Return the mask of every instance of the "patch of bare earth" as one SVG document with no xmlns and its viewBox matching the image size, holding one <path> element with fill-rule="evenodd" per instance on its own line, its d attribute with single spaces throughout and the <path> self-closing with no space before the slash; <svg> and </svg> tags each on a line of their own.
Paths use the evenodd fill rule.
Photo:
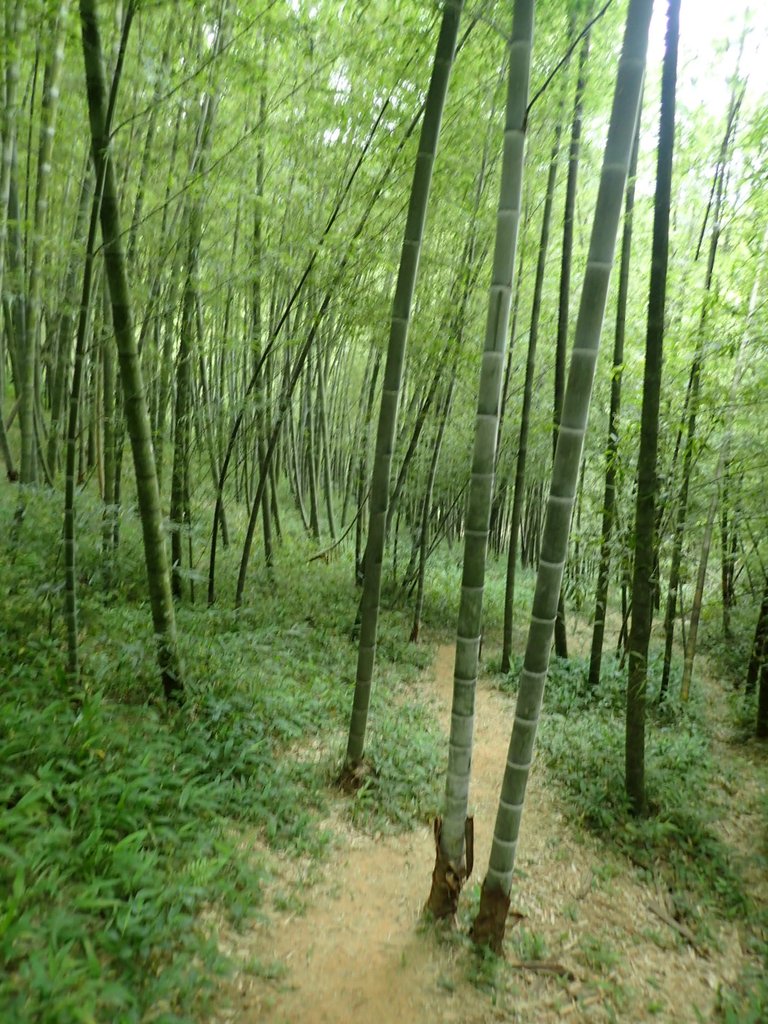
<svg viewBox="0 0 768 1024">
<path fill-rule="evenodd" d="M 306 887 L 295 864 L 283 865 L 284 883 L 301 904 L 285 898 L 268 900 L 264 914 L 247 934 L 222 936 L 222 945 L 250 967 L 235 978 L 228 1007 L 218 1011 L 216 1023 L 253 1024 L 393 1024 L 512 1021 L 548 1024 L 557 1020 L 692 1023 L 710 1019 L 718 986 L 735 978 L 744 962 L 737 927 L 709 920 L 707 924 L 715 940 L 701 945 L 681 931 L 661 893 L 637 880 L 631 868 L 566 822 L 539 766 L 534 766 L 526 800 L 512 909 L 526 916 L 507 937 L 507 963 L 490 987 L 473 984 L 482 968 L 466 944 L 419 925 L 421 909 L 428 893 L 434 855 L 432 832 L 426 827 L 404 835 L 373 837 L 356 832 L 347 822 L 339 801 L 329 823 L 336 836 L 335 851 L 315 884 Z M 475 818 L 475 876 L 465 890 L 464 903 L 470 902 L 487 863 L 499 789 L 514 712 L 513 700 L 481 683 L 478 688 L 475 748 L 471 797 Z M 438 714 L 447 729 L 452 686 L 453 647 L 443 646 L 427 679 Z"/>
</svg>

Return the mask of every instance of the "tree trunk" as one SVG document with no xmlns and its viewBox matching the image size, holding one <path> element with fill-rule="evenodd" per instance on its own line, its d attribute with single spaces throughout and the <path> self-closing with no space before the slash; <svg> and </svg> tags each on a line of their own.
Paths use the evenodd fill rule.
<svg viewBox="0 0 768 1024">
<path fill-rule="evenodd" d="M 303 392 L 303 406 L 302 417 L 304 424 L 304 447 L 309 495 L 309 512 L 310 530 L 314 540 L 319 542 L 320 536 L 319 513 L 317 488 L 314 416 L 314 410 L 312 398 L 312 365 L 310 356 L 307 360 L 307 370 L 304 377 Z"/>
<path fill-rule="evenodd" d="M 10 218 L 9 201 L 16 143 L 18 111 L 17 97 L 20 72 L 19 60 L 20 44 L 25 25 L 25 0 L 8 0 L 4 6 L 5 21 L 2 26 L 4 33 L 4 101 L 2 121 L 2 162 L 0 166 L 0 296 L 4 296 L 4 277 L 6 250 L 8 235 L 8 222 Z"/>
<path fill-rule="evenodd" d="M 570 289 L 577 186 L 582 128 L 583 100 L 586 84 L 586 75 L 590 45 L 590 32 L 587 30 L 583 40 L 579 59 L 578 74 L 572 121 L 564 214 L 555 362 L 553 414 L 553 454 L 556 449 L 565 385 L 565 370 L 570 314 Z M 559 597 L 554 634 L 555 652 L 559 657 L 568 658 L 564 599 L 562 593 Z M 592 10 L 592 4 L 590 0 L 588 15 Z"/>
<path fill-rule="evenodd" d="M 66 673 L 68 685 L 73 692 L 80 680 L 78 626 L 75 508 L 77 443 L 81 390 L 92 290 L 94 255 L 104 178 L 99 177 L 92 199 L 92 212 L 86 247 L 82 286 L 82 293 L 75 341 L 73 373 L 69 397 L 69 409 L 65 456 L 65 491 L 63 537 L 64 559 L 64 618 L 67 637 L 67 660 Z"/>
<path fill-rule="evenodd" d="M 525 481 L 529 425 L 533 394 L 536 354 L 552 212 L 557 174 L 562 126 L 559 117 L 555 129 L 548 172 L 534 287 L 522 407 L 519 433 L 508 551 L 504 607 L 503 638 L 501 668 L 502 673 L 509 673 L 511 664 L 515 580 L 519 532 L 525 493 Z"/>
<path fill-rule="evenodd" d="M 768 663 L 764 660 L 761 667 L 760 673 L 758 697 L 755 734 L 757 738 L 762 739 L 768 738 Z"/>
<path fill-rule="evenodd" d="M 464 553 L 461 593 L 457 627 L 451 723 L 443 816 L 435 821 L 436 859 L 427 908 L 437 919 L 455 915 L 461 889 L 470 872 L 472 858 L 466 842 L 471 833 L 471 819 L 467 818 L 473 738 L 475 693 L 482 625 L 482 610 L 489 524 L 494 480 L 495 456 L 505 350 L 507 342 L 518 231 L 521 211 L 526 119 L 534 24 L 534 0 L 515 0 L 509 48 L 509 72 L 499 201 L 497 211 L 495 245 L 479 386 L 470 485 L 464 531 Z"/>
<path fill-rule="evenodd" d="M 41 107 L 39 144 L 35 204 L 31 234 L 31 249 L 29 257 L 27 298 L 26 303 L 26 344 L 21 361 L 23 371 L 19 420 L 21 435 L 21 482 L 27 484 L 37 483 L 38 446 L 35 434 L 35 397 L 38 366 L 42 268 L 52 155 L 61 75 L 69 0 L 61 0 L 55 15 L 50 56 L 45 67 L 43 100 Z"/>
<path fill-rule="evenodd" d="M 446 426 L 451 405 L 455 383 L 455 364 L 454 371 L 449 377 L 448 387 L 439 412 L 422 505 L 418 544 L 418 559 L 417 582 L 413 622 L 409 642 L 418 642 L 419 638 L 424 596 L 424 588 L 429 537 L 429 524 L 431 515 L 435 479 Z"/>
<path fill-rule="evenodd" d="M 72 690 L 79 685 L 80 677 L 78 629 L 75 508 L 76 476 L 76 462 L 81 388 L 92 298 L 95 253 L 100 213 L 102 209 L 107 163 L 102 161 L 96 172 L 96 183 L 91 199 L 91 212 L 86 244 L 81 294 L 75 344 L 73 374 L 69 398 L 69 410 L 66 437 L 66 455 L 63 542 L 65 567 L 64 606 L 64 618 L 67 637 L 67 681 Z M 104 102 L 105 84 L 101 67 L 100 121 L 104 138 L 109 137 L 128 37 L 132 23 L 132 15 L 125 19 L 121 35 L 121 44 L 106 108 Z M 84 42 L 85 47 L 85 21 L 83 20 Z"/>
<path fill-rule="evenodd" d="M 611 556 L 611 542 L 615 518 L 618 449 L 627 301 L 629 292 L 629 279 L 635 188 L 639 142 L 639 123 L 634 142 L 625 201 L 625 215 L 619 273 L 617 308 L 612 368 L 608 435 L 605 452 L 605 480 L 600 549 L 588 682 L 593 689 L 599 685 L 608 598 Z"/>
<path fill-rule="evenodd" d="M 50 399 L 51 409 L 47 455 L 48 466 L 54 481 L 58 470 L 59 454 L 58 450 L 72 351 L 71 336 L 74 318 L 71 311 L 76 307 L 78 274 L 83 233 L 89 209 L 92 205 L 93 184 L 89 166 L 84 170 L 75 228 L 72 239 L 72 248 L 64 284 L 63 295 L 56 331 L 57 336 L 55 364 Z"/>
<path fill-rule="evenodd" d="M 352 772 L 362 761 L 374 665 L 391 463 L 408 330 L 436 150 L 450 73 L 455 53 L 463 0 L 446 0 L 428 93 L 410 197 L 392 313 L 378 425 L 370 501 L 369 534 L 367 546 L 356 681 L 345 762 L 345 772 Z"/>
<path fill-rule="evenodd" d="M 700 313 L 696 348 L 690 372 L 687 403 L 688 410 L 686 444 L 684 450 L 670 569 L 664 625 L 665 647 L 659 702 L 663 702 L 667 695 L 671 665 L 675 623 L 677 594 L 679 586 L 686 526 L 689 487 L 691 478 L 702 370 L 706 337 L 705 330 L 712 298 L 713 273 L 721 229 L 721 210 L 725 189 L 726 170 L 738 113 L 744 94 L 744 86 L 734 81 L 726 128 L 715 172 L 713 189 L 714 195 L 713 224 L 705 276 L 705 294 Z"/>
<path fill-rule="evenodd" d="M 116 516 L 115 499 L 115 394 L 116 390 L 115 367 L 115 353 L 112 336 L 111 311 L 107 283 L 103 281 L 102 345 L 103 367 L 103 447 L 104 483 L 102 521 L 102 557 L 104 561 L 104 589 L 110 589 L 113 584 L 113 553 L 114 521 Z"/>
<path fill-rule="evenodd" d="M 367 394 L 366 409 L 359 453 L 356 496 L 358 511 L 358 517 L 356 522 L 355 545 L 355 581 L 358 586 L 362 586 L 365 578 L 364 552 L 363 539 L 365 524 L 365 511 L 364 506 L 366 502 L 365 485 L 369 475 L 369 471 L 371 440 L 372 414 L 376 390 L 376 385 L 381 364 L 381 356 L 377 353 L 374 358 Z"/>
<path fill-rule="evenodd" d="M 674 149 L 677 66 L 680 0 L 669 0 L 662 82 L 661 105 L 648 309 L 645 365 L 637 477 L 637 492 L 635 522 L 635 552 L 632 591 L 632 620 L 629 636 L 625 752 L 626 786 L 631 808 L 636 815 L 645 812 L 645 723 L 648 649 L 650 638 L 653 608 L 658 436 L 664 337 L 672 174 Z"/>
<path fill-rule="evenodd" d="M 317 361 L 317 413 L 320 432 L 321 454 L 323 473 L 323 483 L 326 511 L 330 536 L 332 541 L 336 541 L 337 533 L 333 504 L 332 468 L 328 433 L 325 385 L 325 377 L 326 371 L 323 358 L 319 357 Z"/>
<path fill-rule="evenodd" d="M 712 485 L 714 489 L 711 499 L 703 536 L 695 591 L 691 606 L 689 630 L 685 647 L 683 671 L 681 686 L 681 700 L 688 700 L 695 656 L 698 628 L 702 605 L 708 560 L 718 502 L 725 502 L 725 492 L 718 493 L 718 489 L 725 478 L 725 469 L 729 460 L 733 419 L 738 391 L 743 375 L 760 293 L 766 252 L 768 248 L 768 229 L 764 235 L 749 303 L 747 318 L 736 356 L 724 417 L 724 434 Z"/>
<path fill-rule="evenodd" d="M 765 587 L 757 621 L 745 682 L 745 692 L 748 696 L 753 693 L 768 649 L 768 577 L 766 577 Z"/>
<path fill-rule="evenodd" d="M 729 514 L 731 503 L 730 462 L 727 458 L 723 470 L 720 524 L 721 552 L 721 590 L 723 637 L 726 641 L 731 639 L 731 629 L 730 616 L 735 596 L 735 567 L 738 549 L 738 537 L 736 527 Z"/>
<path fill-rule="evenodd" d="M 256 191 L 253 224 L 253 264 L 251 330 L 250 340 L 254 366 L 259 362 L 262 348 L 263 234 L 264 178 L 264 134 L 266 130 L 266 90 L 264 61 L 262 61 L 262 85 L 259 98 L 259 132 L 256 165 Z M 266 450 L 266 438 L 269 429 L 268 400 L 264 371 L 259 371 L 255 391 L 255 403 L 256 409 L 255 422 L 257 454 L 260 473 L 269 472 L 265 462 Z M 265 565 L 270 571 L 273 564 L 272 526 L 269 491 L 265 488 L 261 506 Z"/>
<path fill-rule="evenodd" d="M 189 504 L 189 473 L 193 340 L 195 317 L 195 279 L 200 240 L 200 210 L 194 206 L 189 215 L 189 243 L 187 269 L 182 298 L 182 309 L 176 370 L 176 390 L 174 416 L 174 439 L 169 516 L 171 528 L 171 585 L 173 597 L 178 600 L 182 599 L 184 590 L 183 583 L 184 536 L 191 526 L 185 514 Z"/>
<path fill-rule="evenodd" d="M 559 432 L 527 644 L 488 869 L 481 891 L 480 907 L 472 931 L 474 942 L 500 952 L 502 948 L 522 811 L 546 677 L 568 543 L 568 534 L 581 458 L 610 275 L 641 94 L 652 0 L 630 0 L 628 15 L 600 181 L 586 269 Z"/>
<path fill-rule="evenodd" d="M 162 520 L 159 491 L 151 440 L 151 432 L 143 382 L 134 332 L 131 305 L 122 240 L 115 179 L 106 126 L 106 92 L 101 43 L 98 29 L 95 0 L 80 0 L 83 47 L 93 156 L 97 179 L 103 179 L 104 183 L 100 214 L 106 272 L 112 304 L 112 317 L 118 349 L 118 359 L 124 396 L 124 411 L 134 459 L 137 495 L 142 526 L 145 560 L 158 660 L 164 692 L 168 699 L 178 698 L 184 690 L 177 645 L 175 621 Z"/>
</svg>

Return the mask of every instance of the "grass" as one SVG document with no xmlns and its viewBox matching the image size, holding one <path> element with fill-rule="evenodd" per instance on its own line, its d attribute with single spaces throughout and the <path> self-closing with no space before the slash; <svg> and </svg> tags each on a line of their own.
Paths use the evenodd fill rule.
<svg viewBox="0 0 768 1024">
<path fill-rule="evenodd" d="M 457 543 L 451 548 L 444 544 L 437 547 L 429 559 L 423 616 L 433 632 L 437 632 L 447 640 L 454 640 L 461 590 L 463 546 Z M 506 577 L 506 553 L 498 558 L 489 550 L 487 560 L 483 596 L 483 630 L 485 635 L 494 637 L 500 634 L 503 626 Z M 535 575 L 531 569 L 518 569 L 516 584 L 516 601 L 519 609 L 528 609 L 532 603 Z M 390 588 L 384 593 L 390 605 L 405 606 L 402 591 Z M 498 672 L 498 659 L 493 655 L 487 666 L 490 672 Z M 520 623 L 525 619 L 525 612 L 521 610 L 518 616 Z"/>
<path fill-rule="evenodd" d="M 369 736 L 368 758 L 371 768 L 350 807 L 353 822 L 358 827 L 374 832 L 407 829 L 417 823 L 433 819 L 438 810 L 444 760 L 443 740 L 430 712 L 415 702 L 419 696 L 413 695 L 413 699 L 404 698 L 402 703 L 384 705 Z"/>
<path fill-rule="evenodd" d="M 713 762 L 701 694 L 695 691 L 688 706 L 670 700 L 659 706 L 657 698 L 660 663 L 650 659 L 646 751 L 648 815 L 640 819 L 631 815 L 624 791 L 624 717 L 626 674 L 613 659 L 604 660 L 600 686 L 595 692 L 587 685 L 588 659 L 573 657 L 566 661 L 552 658 L 537 743 L 554 779 L 566 793 L 565 807 L 570 816 L 593 831 L 651 876 L 659 871 L 675 893 L 681 914 L 695 916 L 695 905 L 703 899 L 730 917 L 745 914 L 748 903 L 743 882 L 730 848 L 720 839 L 714 826 L 723 809 L 712 796 L 711 783 L 728 775 L 728 767 Z M 518 682 L 516 672 L 497 680 L 502 689 L 514 690 Z M 674 671 L 671 691 L 677 689 Z"/>
<path fill-rule="evenodd" d="M 533 961 L 546 960 L 550 955 L 545 936 L 521 925 L 511 933 L 511 945 L 518 959 L 522 961 Z"/>
<path fill-rule="evenodd" d="M 309 548 L 294 537 L 278 550 L 274 570 L 252 567 L 244 609 L 236 611 L 226 605 L 236 553 L 222 556 L 221 602 L 209 610 L 201 604 L 178 608 L 179 641 L 186 670 L 187 699 L 180 710 L 170 713 L 160 700 L 137 520 L 126 510 L 112 588 L 105 591 L 98 541 L 101 509 L 84 495 L 78 500 L 81 690 L 72 703 L 64 682 L 64 636 L 61 618 L 60 496 L 40 492 L 30 496 L 18 541 L 0 547 L 0 657 L 5 668 L 0 689 L 5 754 L 0 775 L 0 1019 L 25 1024 L 188 1022 L 206 1019 L 218 994 L 218 979 L 233 968 L 203 922 L 215 919 L 242 928 L 258 908 L 270 865 L 264 846 L 287 856 L 324 857 L 329 837 L 319 824 L 333 792 L 329 784 L 340 764 L 354 679 L 356 650 L 348 635 L 359 595 L 344 561 L 306 563 Z M 408 616 L 397 610 L 384 612 L 368 747 L 374 771 L 348 808 L 357 825 L 376 832 L 425 822 L 436 807 L 442 743 L 427 712 L 415 709 L 419 671 L 430 661 L 431 649 L 407 644 Z M 10 537 L 16 491 L 7 487 L 0 498 L 0 537 Z M 254 965 L 254 974 L 271 977 L 274 965 Z"/>
<path fill-rule="evenodd" d="M 75 704 L 65 688 L 61 614 L 60 497 L 42 492 L 30 496 L 18 543 L 0 546 L 0 656 L 6 668 L 0 686 L 5 757 L 0 768 L 0 1017 L 17 1022 L 191 1022 L 206 1019 L 220 996 L 219 979 L 234 967 L 209 934 L 211 919 L 242 928 L 258 910 L 273 851 L 319 862 L 330 841 L 320 825 L 342 757 L 355 672 L 352 622 L 359 597 L 344 559 L 307 563 L 313 550 L 299 535 L 288 536 L 272 570 L 252 565 L 243 609 L 228 606 L 239 551 L 220 552 L 219 603 L 212 608 L 186 604 L 178 607 L 179 642 L 186 667 L 187 701 L 171 714 L 160 699 L 137 520 L 125 509 L 113 584 L 107 590 L 99 548 L 100 508 L 83 494 L 78 503 L 80 626 L 83 684 Z M 651 815 L 632 819 L 622 797 L 624 675 L 608 660 L 598 694 L 588 691 L 584 661 L 554 662 L 539 743 L 572 815 L 650 874 L 662 871 L 685 918 L 703 901 L 734 917 L 752 912 L 737 867 L 714 827 L 719 808 L 710 797 L 712 779 L 723 767 L 713 764 L 699 695 L 686 710 L 649 703 L 648 785 Z M 356 826 L 375 834 L 427 822 L 437 809 L 445 742 L 421 699 L 419 674 L 432 658 L 431 647 L 407 643 L 411 613 L 395 590 L 385 595 L 367 748 L 370 770 L 357 794 L 344 805 Z M 458 596 L 460 551 L 436 551 L 423 616 L 431 628 L 454 622 Z M 721 991 L 718 1011 L 723 1021 L 762 1021 L 767 1003 L 764 974 L 750 968 L 737 984 Z M 474 983 L 505 999 L 516 983 L 494 958 L 472 958 Z M 503 566 L 490 563 L 486 592 L 486 627 L 493 633 L 502 620 Z M 520 958 L 537 959 L 547 952 L 542 936 L 522 929 L 510 939 Z M 0 492 L 0 537 L 12 538 L 14 489 Z M 611 951 L 597 942 L 582 947 L 580 955 L 609 972 Z M 239 967 L 264 980 L 279 976 L 279 964 L 257 961 Z M 765 923 L 752 928 L 755 955 L 766 958 Z M 471 886 L 461 911 L 465 925 L 471 917 L 478 894 Z M 299 896 L 284 890 L 274 898 L 293 908 Z M 201 527 L 193 539 L 201 552 L 205 538 Z"/>
<path fill-rule="evenodd" d="M 712 752 L 711 727 L 701 687 L 694 686 L 690 702 L 682 707 L 674 698 L 659 706 L 657 699 L 661 665 L 652 654 L 649 670 L 646 740 L 648 816 L 641 818 L 631 816 L 624 794 L 624 717 L 627 673 L 611 659 L 604 659 L 600 687 L 594 692 L 587 683 L 588 660 L 576 657 L 551 662 L 537 744 L 553 779 L 561 788 L 565 813 L 624 856 L 644 874 L 669 886 L 677 911 L 705 945 L 715 939 L 708 929 L 709 910 L 738 924 L 746 956 L 744 971 L 735 983 L 720 987 L 716 1009 L 717 1019 L 732 1024 L 756 1024 L 768 1019 L 768 918 L 753 899 L 743 873 L 742 856 L 721 838 L 718 822 L 731 811 L 733 795 L 741 792 L 740 765 Z M 743 609 L 733 616 L 734 636 L 726 645 L 718 636 L 719 623 L 706 623 L 703 648 L 720 679 L 733 685 L 741 681 L 754 623 Z M 754 730 L 754 700 L 745 702 L 743 690 L 726 694 L 732 743 L 752 737 Z M 768 797 L 759 810 L 762 834 L 755 837 L 754 857 L 768 864 Z M 516 690 L 521 659 L 508 676 L 495 676 L 494 683 L 510 693 Z M 607 960 L 600 950 L 587 943 L 580 951 L 587 960 Z M 673 664 L 670 693 L 679 691 L 680 667 Z"/>
<path fill-rule="evenodd" d="M 538 745 L 553 776 L 567 794 L 565 806 L 570 815 L 596 833 L 651 877 L 659 872 L 675 894 L 679 913 L 696 918 L 695 907 L 702 900 L 729 916 L 744 915 L 748 903 L 742 879 L 730 848 L 719 837 L 714 823 L 723 811 L 711 794 L 711 781 L 728 773 L 726 768 L 713 762 L 699 695 L 686 708 L 670 701 L 659 707 L 655 698 L 659 669 L 658 662 L 651 661 L 646 744 L 646 761 L 648 814 L 641 818 L 631 816 L 624 790 L 624 707 L 625 673 L 612 662 L 606 663 L 598 692 L 593 693 L 587 683 L 588 661 L 574 657 L 566 662 L 554 660 L 551 666 Z"/>
<path fill-rule="evenodd" d="M 754 943 L 755 961 L 746 968 L 734 984 L 723 986 L 719 989 L 716 1007 L 717 1018 L 725 1024 L 762 1024 L 768 1017 L 768 937 L 767 921 L 763 920 L 762 938 Z"/>
</svg>

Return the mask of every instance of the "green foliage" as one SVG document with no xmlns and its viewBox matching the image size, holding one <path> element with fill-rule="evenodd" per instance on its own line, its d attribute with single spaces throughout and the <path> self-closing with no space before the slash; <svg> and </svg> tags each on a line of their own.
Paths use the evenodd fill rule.
<svg viewBox="0 0 768 1024">
<path fill-rule="evenodd" d="M 406 693 L 397 704 L 387 703 L 375 716 L 368 742 L 368 760 L 370 769 L 350 806 L 353 820 L 357 826 L 373 831 L 395 828 L 406 829 L 432 820 L 438 811 L 444 764 L 444 738 L 436 727 L 430 714 L 418 703 L 419 693 L 411 691 L 410 696 Z"/>
<path fill-rule="evenodd" d="M 231 923 L 241 921 L 259 897 L 261 865 L 241 855 L 228 824 L 237 789 L 255 781 L 250 776 L 234 782 L 232 764 L 202 764 L 183 722 L 165 723 L 150 707 L 133 716 L 94 695 L 75 713 L 44 679 L 16 673 L 13 702 L 6 691 L 3 711 L 7 729 L 6 755 L 0 773 L 0 827 L 3 836 L 2 891 L 9 894 L 3 904 L 0 1000 L 4 1019 L 61 1021 L 117 1019 L 140 1022 L 151 1012 L 167 1020 L 183 1019 L 203 1006 L 212 973 L 224 968 L 221 956 L 198 922 L 199 913 L 213 898 Z"/>
<path fill-rule="evenodd" d="M 716 1008 L 718 1019 L 728 1024 L 761 1024 L 768 1016 L 768 910 L 764 905 L 760 912 L 747 922 L 748 934 L 744 947 L 752 955 L 736 982 L 729 985 L 723 985 L 718 992 Z M 768 866 L 768 794 L 763 790 L 759 804 L 760 833 L 757 839 L 757 859 L 759 868 L 764 874 Z"/>
<path fill-rule="evenodd" d="M 756 609 L 759 602 L 756 598 L 754 602 L 738 605 L 731 611 L 731 631 L 728 637 L 723 637 L 720 607 L 709 608 L 705 606 L 700 634 L 700 649 L 706 654 L 718 676 L 735 687 L 743 687 L 746 669 L 752 650 L 756 617 Z"/>
<path fill-rule="evenodd" d="M 727 1024 L 763 1024 L 768 1014 L 768 943 L 763 950 L 760 964 L 752 966 L 742 974 L 736 985 L 719 989 L 716 1006 L 717 1019 Z"/>
<path fill-rule="evenodd" d="M 60 521 L 56 495 L 31 495 L 18 543 L 0 550 L 2 590 L 0 713 L 5 737 L 0 784 L 0 1020 L 68 1024 L 72 1021 L 171 1022 L 207 1019 L 218 976 L 232 967 L 211 936 L 211 917 L 236 929 L 258 908 L 270 858 L 263 846 L 317 859 L 327 847 L 328 836 L 317 823 L 327 811 L 329 779 L 339 764 L 335 754 L 347 721 L 356 652 L 347 635 L 357 599 L 348 566 L 341 563 L 307 565 L 302 547 L 286 545 L 272 577 L 254 572 L 252 586 L 259 600 L 237 612 L 223 607 L 183 606 L 178 614 L 181 651 L 187 668 L 187 701 L 173 714 L 160 704 L 150 621 L 141 600 L 140 544 L 134 520 L 126 515 L 114 592 L 100 590 L 98 528 L 85 531 L 79 550 L 83 688 L 74 696 L 66 690 L 58 590 Z M 425 820 L 435 807 L 439 741 L 430 715 L 407 706 L 418 697 L 414 681 L 431 656 L 430 646 L 407 645 L 407 616 L 384 616 L 371 744 L 375 775 L 352 809 L 354 818 L 373 830 Z M 260 977 L 273 976 L 274 965 L 252 963 L 249 969 Z M 83 496 L 81 519 L 96 518 L 98 510 Z M 0 513 L 10 522 L 10 502 Z"/>
<path fill-rule="evenodd" d="M 616 658 L 604 658 L 602 662 L 599 688 L 594 689 L 588 685 L 589 658 L 572 657 L 567 659 L 552 658 L 544 701 L 545 709 L 559 715 L 582 714 L 596 714 L 609 717 L 623 717 L 626 704 L 627 670 Z M 647 709 L 650 720 L 662 725 L 680 724 L 684 721 L 699 727 L 703 720 L 699 703 L 695 697 L 685 708 L 676 701 L 658 702 L 661 671 L 661 658 L 656 652 L 649 655 Z M 676 692 L 680 677 L 680 667 L 673 662 L 670 686 L 672 691 Z"/>
<path fill-rule="evenodd" d="M 283 979 L 288 971 L 287 967 L 281 961 L 273 961 L 265 962 L 258 958 L 253 958 L 242 965 L 243 972 L 253 977 L 271 981 L 278 981 Z"/>
<path fill-rule="evenodd" d="M 493 1004 L 498 1001 L 500 994 L 504 993 L 506 985 L 506 978 L 504 970 L 505 963 L 503 958 L 496 955 L 487 947 L 475 949 L 469 964 L 468 979 L 476 988 L 490 996 Z"/>
<path fill-rule="evenodd" d="M 579 945 L 581 957 L 591 971 L 597 973 L 607 973 L 619 963 L 620 957 L 610 944 L 600 937 L 588 933 L 582 936 Z"/>
<path fill-rule="evenodd" d="M 588 664 L 575 660 L 553 663 L 545 697 L 545 713 L 540 734 L 540 749 L 556 779 L 568 793 L 567 805 L 575 817 L 615 846 L 634 863 L 652 874 L 660 866 L 672 885 L 683 914 L 690 903 L 703 899 L 712 901 L 728 914 L 742 914 L 746 906 L 746 893 L 730 852 L 713 827 L 720 812 L 708 791 L 715 767 L 701 723 L 701 712 L 694 702 L 690 709 L 671 704 L 659 708 L 652 696 L 657 687 L 652 674 L 648 705 L 655 719 L 647 735 L 646 749 L 648 816 L 639 819 L 630 814 L 624 787 L 624 729 L 622 702 L 625 675 L 614 665 L 607 664 L 598 692 L 592 694 L 586 683 Z"/>
<path fill-rule="evenodd" d="M 423 620 L 435 632 L 445 633 L 447 639 L 454 640 L 452 632 L 458 614 L 459 598 L 462 569 L 462 550 L 459 545 L 451 549 L 445 544 L 440 544 L 430 557 L 425 585 Z M 503 623 L 506 576 L 506 556 L 494 558 L 489 553 L 485 576 L 483 600 L 483 631 L 485 635 L 494 636 L 500 631 Z M 529 569 L 518 569 L 516 581 L 516 608 L 519 608 L 518 620 L 522 629 L 531 604 L 536 575 Z M 499 659 L 491 656 L 486 665 L 488 672 L 496 673 L 499 669 Z"/>
<path fill-rule="evenodd" d="M 513 947 L 518 958 L 523 961 L 530 961 L 545 960 L 549 955 L 549 950 L 544 936 L 521 925 L 513 931 L 511 938 Z"/>
<path fill-rule="evenodd" d="M 409 625 L 407 614 L 392 616 L 381 623 L 377 645 L 377 655 L 383 663 L 385 675 L 392 676 L 400 683 L 416 680 L 419 671 L 426 669 L 431 663 L 435 652 L 430 644 L 414 644 L 408 641 Z"/>
<path fill-rule="evenodd" d="M 441 544 L 430 557 L 427 567 L 423 615 L 423 620 L 436 628 L 445 632 L 449 637 L 451 628 L 455 623 L 458 611 L 461 574 L 460 549 L 456 548 L 453 552 L 449 551 L 445 544 Z"/>
</svg>

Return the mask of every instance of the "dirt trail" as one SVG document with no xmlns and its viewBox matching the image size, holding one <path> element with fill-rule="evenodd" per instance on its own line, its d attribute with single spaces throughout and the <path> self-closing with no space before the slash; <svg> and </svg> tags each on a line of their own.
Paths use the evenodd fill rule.
<svg viewBox="0 0 768 1024">
<path fill-rule="evenodd" d="M 304 913 L 270 906 L 250 933 L 221 941 L 240 958 L 262 966 L 236 978 L 231 1009 L 219 1011 L 216 1021 L 240 1024 L 421 1024 L 480 1024 L 487 1021 L 580 1021 L 665 1022 L 680 1024 L 710 1019 L 718 983 L 734 978 L 742 959 L 736 928 L 719 928 L 719 952 L 702 956 L 648 908 L 662 897 L 636 880 L 626 866 L 569 826 L 542 782 L 541 770 L 534 764 L 523 819 L 513 909 L 525 914 L 521 930 L 508 934 L 508 959 L 542 957 L 568 968 L 570 979 L 526 970 L 507 970 L 495 989 L 480 989 L 468 979 L 476 959 L 464 944 L 419 928 L 420 911 L 427 896 L 434 859 L 433 837 L 428 827 L 401 836 L 373 838 L 357 833 L 338 811 L 329 823 L 338 837 L 337 847 L 318 883 L 302 893 L 308 902 Z M 475 875 L 465 891 L 465 902 L 485 870 L 514 707 L 512 699 L 479 683 L 471 803 L 475 818 Z M 452 685 L 453 647 L 442 646 L 431 673 L 436 710 L 447 731 Z"/>
</svg>

